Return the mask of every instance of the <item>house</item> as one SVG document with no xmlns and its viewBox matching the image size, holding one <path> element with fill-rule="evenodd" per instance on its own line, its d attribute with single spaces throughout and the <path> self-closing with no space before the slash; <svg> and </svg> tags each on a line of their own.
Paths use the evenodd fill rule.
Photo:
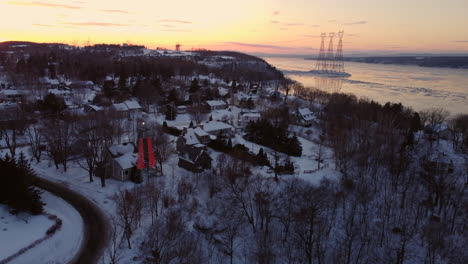
<svg viewBox="0 0 468 264">
<path fill-rule="evenodd" d="M 107 163 L 106 170 L 106 177 L 111 177 L 123 181 L 130 179 L 132 172 L 135 168 L 138 156 L 135 152 L 135 146 L 131 143 L 124 143 L 122 144 L 113 145 L 108 148 L 108 152 L 106 156 Z"/>
<path fill-rule="evenodd" d="M 187 170 L 194 172 L 201 172 L 206 169 L 211 169 L 211 165 L 212 159 L 208 153 L 205 146 L 199 144 L 191 148 L 187 148 L 187 149 L 180 153 L 179 158 L 178 166 Z"/>
<path fill-rule="evenodd" d="M 435 125 L 427 124 L 423 129 L 424 133 L 432 140 L 436 140 L 440 139 L 447 140 L 452 140 L 453 138 L 453 133 L 451 129 L 449 128 L 447 124 L 433 124 Z"/>
<path fill-rule="evenodd" d="M 120 113 L 125 117 L 130 119 L 134 119 L 140 117 L 141 112 L 142 108 L 140 104 L 137 101 L 133 100 L 128 100 L 121 103 L 112 104 L 112 108 L 116 111 Z"/>
<path fill-rule="evenodd" d="M 300 123 L 301 124 L 307 126 L 312 125 L 315 119 L 315 117 L 314 113 L 311 112 L 309 108 L 299 108 L 297 111 L 297 116 Z"/>
<path fill-rule="evenodd" d="M 202 122 L 199 126 L 200 128 L 209 134 L 216 136 L 221 135 L 228 137 L 232 137 L 234 134 L 234 128 L 230 125 L 226 123 L 217 121 L 209 121 L 205 122 Z"/>
<path fill-rule="evenodd" d="M 64 100 L 69 100 L 71 95 L 71 92 L 67 90 L 62 90 L 55 88 L 53 89 L 49 89 L 48 92 L 50 94 L 54 94 L 55 96 L 64 98 Z"/>
<path fill-rule="evenodd" d="M 216 110 L 225 109 L 227 108 L 227 104 L 222 100 L 207 100 L 206 103 L 210 110 Z"/>
<path fill-rule="evenodd" d="M 21 101 L 24 96 L 24 94 L 20 93 L 20 91 L 13 89 L 7 89 L 0 91 L 0 100 L 4 101 L 5 102 L 17 102 Z"/>
<path fill-rule="evenodd" d="M 82 88 L 92 89 L 94 85 L 95 84 L 91 81 L 75 81 L 71 83 L 70 86 L 71 89 L 84 89 Z"/>
<path fill-rule="evenodd" d="M 204 144 L 208 144 L 212 139 L 208 133 L 199 127 L 196 128 L 184 128 L 181 134 L 176 141 L 176 150 L 180 152 L 182 152 L 188 147 L 194 146 L 195 147 L 200 147 L 200 145 L 204 146 Z"/>
<path fill-rule="evenodd" d="M 261 117 L 260 113 L 240 113 L 238 119 L 238 125 L 243 128 L 245 128 L 248 124 L 250 122 L 256 122 L 261 119 Z"/>
<path fill-rule="evenodd" d="M 102 111 L 105 109 L 102 107 L 90 104 L 84 106 L 84 112 L 88 113 L 93 112 L 97 112 Z"/>
<path fill-rule="evenodd" d="M 42 87 L 50 89 L 58 89 L 59 87 L 60 82 L 58 80 L 54 79 L 50 79 L 46 77 L 44 77 L 39 79 L 39 83 Z"/>
<path fill-rule="evenodd" d="M 187 111 L 187 106 L 183 105 L 179 106 L 177 106 L 177 114 L 185 114 Z"/>
<path fill-rule="evenodd" d="M 128 100 L 124 102 L 128 109 L 130 117 L 134 119 L 140 117 L 142 109 L 141 105 L 135 100 Z"/>
</svg>

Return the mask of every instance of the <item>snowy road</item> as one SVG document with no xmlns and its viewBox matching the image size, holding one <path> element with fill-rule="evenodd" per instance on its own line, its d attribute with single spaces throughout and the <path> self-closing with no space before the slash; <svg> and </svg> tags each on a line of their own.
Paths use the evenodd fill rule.
<svg viewBox="0 0 468 264">
<path fill-rule="evenodd" d="M 108 241 L 108 223 L 107 219 L 100 209 L 87 199 L 81 195 L 58 184 L 38 177 L 35 184 L 37 186 L 62 198 L 77 210 L 83 219 L 84 227 L 84 232 L 81 247 L 73 258 L 69 263 L 84 263 L 88 264 L 97 263 L 103 252 Z"/>
</svg>

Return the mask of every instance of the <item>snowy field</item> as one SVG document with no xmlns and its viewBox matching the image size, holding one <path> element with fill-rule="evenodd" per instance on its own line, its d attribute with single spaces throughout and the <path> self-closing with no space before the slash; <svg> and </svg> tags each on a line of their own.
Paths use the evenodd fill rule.
<svg viewBox="0 0 468 264">
<path fill-rule="evenodd" d="M 27 246 L 36 240 L 42 238 L 45 234 L 46 230 L 52 226 L 54 222 L 43 215 L 25 217 L 21 216 L 16 216 L 9 213 L 6 205 L 0 205 L 0 260 L 14 254 L 22 248 Z"/>
<path fill-rule="evenodd" d="M 81 244 L 83 232 L 83 223 L 80 215 L 74 208 L 62 199 L 47 192 L 42 193 L 43 202 L 47 203 L 44 208 L 45 212 L 58 216 L 62 221 L 62 227 L 50 238 L 41 243 L 10 262 L 12 264 L 53 264 L 66 263 L 71 260 L 79 249 Z M 24 221 L 20 221 L 4 210 L 0 210 L 0 214 L 5 218 L 0 220 L 2 230 L 0 234 L 0 258 L 2 259 L 15 253 L 20 249 L 28 245 L 35 240 L 43 237 L 47 229 L 52 226 L 54 222 L 45 216 L 30 216 L 27 225 Z M 8 229 L 7 231 L 3 231 L 4 227 Z M 5 209 L 4 205 L 0 208 Z M 7 223 L 5 227 L 3 223 Z"/>
</svg>

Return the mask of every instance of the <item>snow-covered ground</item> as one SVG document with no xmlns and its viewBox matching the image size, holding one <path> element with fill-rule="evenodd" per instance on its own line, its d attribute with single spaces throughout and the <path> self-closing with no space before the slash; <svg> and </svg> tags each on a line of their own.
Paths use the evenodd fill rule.
<svg viewBox="0 0 468 264">
<path fill-rule="evenodd" d="M 83 236 L 83 222 L 79 213 L 70 205 L 62 199 L 47 192 L 43 192 L 42 198 L 46 205 L 44 208 L 45 212 L 55 215 L 62 220 L 62 227 L 50 238 L 44 241 L 8 263 L 14 264 L 59 263 L 66 263 L 73 258 L 80 247 Z M 54 222 L 45 216 L 31 216 L 27 224 L 23 221 L 19 221 L 16 217 L 9 215 L 5 210 L 0 210 L 0 214 L 5 218 L 0 220 L 2 224 L 2 229 L 0 237 L 0 260 L 15 253 L 22 248 L 27 246 L 34 241 L 44 236 L 48 228 L 52 226 Z M 2 231 L 5 227 L 8 231 Z"/>
<path fill-rule="evenodd" d="M 16 216 L 9 213 L 6 205 L 0 205 L 0 260 L 14 254 L 21 249 L 27 246 L 36 240 L 42 238 L 45 234 L 46 230 L 51 227 L 54 223 L 53 221 L 48 219 L 46 215 L 28 216 L 24 215 Z"/>
</svg>

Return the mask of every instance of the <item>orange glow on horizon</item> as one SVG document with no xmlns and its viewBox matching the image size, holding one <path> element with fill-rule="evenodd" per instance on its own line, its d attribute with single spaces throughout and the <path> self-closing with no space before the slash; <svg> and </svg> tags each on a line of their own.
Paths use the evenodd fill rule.
<svg viewBox="0 0 468 264">
<path fill-rule="evenodd" d="M 306 1 L 302 0 L 292 0 L 287 2 L 279 0 L 239 0 L 234 3 L 214 0 L 160 2 L 137 0 L 131 2 L 118 0 L 76 1 L 45 0 L 39 1 L 19 0 L 17 1 L 0 1 L 0 41 L 17 40 L 40 42 L 56 42 L 78 45 L 102 43 L 120 44 L 125 43 L 144 45 L 150 48 L 162 47 L 172 49 L 176 43 L 182 43 L 182 49 L 202 48 L 216 50 L 235 50 L 245 52 L 257 52 L 285 54 L 316 54 L 320 43 L 319 36 L 321 32 L 335 32 L 342 29 L 346 31 L 344 41 L 345 53 L 364 52 L 468 52 L 468 32 L 461 32 L 456 29 L 468 27 L 468 22 L 464 17 L 463 1 L 453 0 L 444 1 L 443 6 L 438 0 L 416 0 L 410 3 L 403 0 L 379 1 L 379 5 L 370 5 L 364 0 L 349 1 L 329 0 Z M 419 5 L 424 3 L 425 9 L 421 10 Z"/>
</svg>

